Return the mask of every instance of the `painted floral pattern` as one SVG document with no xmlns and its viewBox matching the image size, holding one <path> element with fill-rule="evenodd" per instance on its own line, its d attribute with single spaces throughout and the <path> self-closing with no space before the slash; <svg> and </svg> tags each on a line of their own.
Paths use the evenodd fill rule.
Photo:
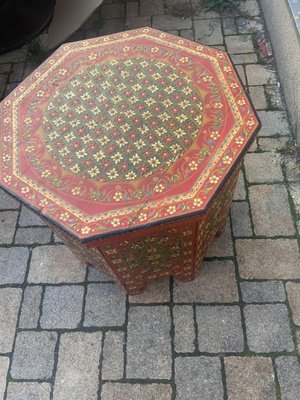
<svg viewBox="0 0 300 400">
<path fill-rule="evenodd" d="M 82 240 L 95 238 L 205 210 L 226 177 L 250 143 L 259 124 L 227 55 L 223 52 L 149 28 L 142 29 L 63 45 L 0 104 L 0 182 L 3 187 L 67 231 Z"/>
</svg>

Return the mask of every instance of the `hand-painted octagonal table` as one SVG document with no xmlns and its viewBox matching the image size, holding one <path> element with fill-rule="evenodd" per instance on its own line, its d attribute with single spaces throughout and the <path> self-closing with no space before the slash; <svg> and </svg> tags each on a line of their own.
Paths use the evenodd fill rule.
<svg viewBox="0 0 300 400">
<path fill-rule="evenodd" d="M 147 281 L 171 275 L 184 281 L 193 279 L 206 250 L 213 238 L 222 231 L 228 214 L 242 158 L 259 127 L 259 123 L 226 52 L 211 48 L 149 28 L 144 28 L 114 35 L 63 45 L 37 69 L 1 103 L 0 170 L 1 186 L 39 214 L 82 261 L 102 269 L 130 294 L 140 293 Z"/>
</svg>

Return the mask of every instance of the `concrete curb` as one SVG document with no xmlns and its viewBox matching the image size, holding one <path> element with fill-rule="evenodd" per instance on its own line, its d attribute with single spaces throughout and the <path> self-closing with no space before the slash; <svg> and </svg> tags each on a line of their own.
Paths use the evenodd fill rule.
<svg viewBox="0 0 300 400">
<path fill-rule="evenodd" d="M 286 0 L 260 0 L 260 4 L 263 12 L 273 49 L 280 79 L 283 89 L 293 131 L 296 135 L 298 144 L 300 144 L 300 46 L 298 34 L 288 5 Z"/>
</svg>

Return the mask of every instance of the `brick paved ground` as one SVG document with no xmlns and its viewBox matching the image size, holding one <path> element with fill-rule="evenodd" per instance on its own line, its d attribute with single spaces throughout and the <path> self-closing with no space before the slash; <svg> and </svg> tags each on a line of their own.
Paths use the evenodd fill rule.
<svg viewBox="0 0 300 400">
<path fill-rule="evenodd" d="M 280 96 L 270 50 L 268 58 L 259 50 L 258 41 L 265 36 L 262 17 L 256 0 L 248 0 L 242 3 L 241 11 L 222 16 L 212 12 L 205 13 L 200 0 L 154 0 L 122 1 L 106 1 L 81 29 L 73 35 L 73 40 L 149 25 L 194 40 L 228 50 L 242 79 L 246 84 L 263 124 L 257 140 L 246 157 L 232 206 L 230 220 L 224 233 L 210 248 L 201 271 L 195 281 L 183 284 L 172 279 L 154 283 L 140 296 L 127 297 L 103 274 L 90 267 L 86 268 L 77 261 L 40 220 L 0 190 L 0 398 L 8 400 L 86 400 L 194 400 L 248 400 L 299 400 L 300 386 L 300 367 L 298 361 L 300 341 L 300 266 L 299 247 L 300 177 L 290 158 L 281 155 L 291 137 L 283 100 Z M 0 96 L 4 97 L 39 63 L 23 49 L 0 56 Z"/>
</svg>

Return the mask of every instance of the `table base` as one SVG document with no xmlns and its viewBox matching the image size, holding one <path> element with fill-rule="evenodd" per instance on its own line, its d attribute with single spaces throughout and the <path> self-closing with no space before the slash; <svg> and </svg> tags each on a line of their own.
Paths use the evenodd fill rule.
<svg viewBox="0 0 300 400">
<path fill-rule="evenodd" d="M 241 163 L 240 163 L 231 174 L 209 207 L 207 213 L 162 224 L 117 235 L 109 238 L 82 243 L 56 226 L 44 220 L 78 258 L 85 263 L 97 267 L 111 277 L 113 281 L 125 290 L 130 295 L 138 294 L 144 290 L 146 283 L 163 277 L 172 276 L 182 281 L 189 281 L 194 279 L 198 269 L 207 249 L 215 236 L 219 236 L 225 226 L 231 203 Z"/>
</svg>

